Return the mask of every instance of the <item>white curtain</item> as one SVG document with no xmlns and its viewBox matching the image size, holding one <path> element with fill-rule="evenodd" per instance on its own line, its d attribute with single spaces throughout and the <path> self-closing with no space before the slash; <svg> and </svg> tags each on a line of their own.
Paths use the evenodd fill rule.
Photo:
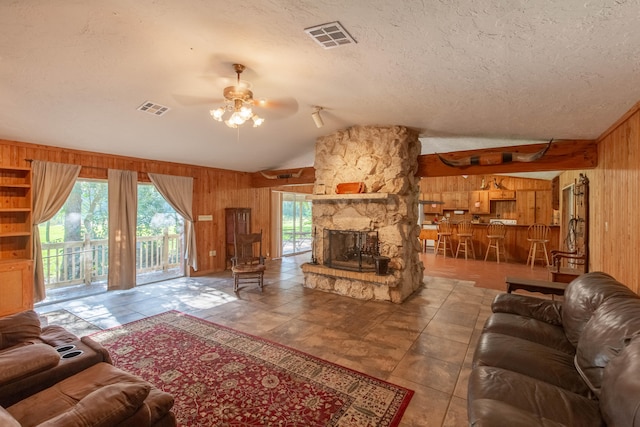
<svg viewBox="0 0 640 427">
<path fill-rule="evenodd" d="M 109 237 L 109 251 L 108 290 L 129 289 L 135 287 L 136 281 L 136 231 L 137 209 L 137 173 L 132 171 L 114 170 L 108 169 Z"/>
<path fill-rule="evenodd" d="M 187 262 L 187 266 L 191 266 L 197 272 L 197 254 L 196 239 L 192 207 L 193 201 L 193 178 L 147 173 L 150 179 L 158 191 L 171 206 L 184 218 L 185 224 L 185 252 L 184 257 Z"/>
<path fill-rule="evenodd" d="M 33 232 L 33 257 L 35 265 L 34 272 L 34 301 L 38 302 L 44 300 L 46 296 L 40 235 L 38 225 L 51 219 L 63 206 L 72 190 L 81 169 L 80 165 L 71 165 L 33 160 L 32 165 L 32 184 L 33 206 L 32 212 Z"/>
</svg>

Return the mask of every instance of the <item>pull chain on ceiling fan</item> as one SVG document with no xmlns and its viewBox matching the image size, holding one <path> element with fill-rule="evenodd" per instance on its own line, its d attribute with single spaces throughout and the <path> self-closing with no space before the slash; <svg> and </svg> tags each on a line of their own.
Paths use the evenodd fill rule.
<svg viewBox="0 0 640 427">
<path fill-rule="evenodd" d="M 260 117 L 251 110 L 254 103 L 253 94 L 248 85 L 240 81 L 240 76 L 246 67 L 241 64 L 232 64 L 237 75 L 237 82 L 235 86 L 229 86 L 224 89 L 223 94 L 225 101 L 225 105 L 210 111 L 211 116 L 218 121 L 223 121 L 223 116 L 227 111 L 232 112 L 228 119 L 223 122 L 231 128 L 237 128 L 250 119 L 253 121 L 253 127 L 258 127 L 264 122 L 264 118 Z"/>
</svg>

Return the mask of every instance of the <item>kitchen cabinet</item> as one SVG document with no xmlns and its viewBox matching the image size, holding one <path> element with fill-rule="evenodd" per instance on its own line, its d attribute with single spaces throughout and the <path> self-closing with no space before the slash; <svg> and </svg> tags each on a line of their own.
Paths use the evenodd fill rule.
<svg viewBox="0 0 640 427">
<path fill-rule="evenodd" d="M 11 167 L 0 167 L 0 317 L 33 308 L 32 237 L 32 210 L 31 187 L 31 168 Z"/>
<path fill-rule="evenodd" d="M 489 193 L 489 199 L 492 200 L 515 200 L 516 198 L 516 192 L 512 190 L 490 190 Z"/>
<path fill-rule="evenodd" d="M 226 240 L 225 244 L 226 252 L 226 260 L 230 263 L 232 257 L 235 256 L 234 239 L 235 233 L 243 234 L 247 234 L 251 232 L 251 208 L 225 208 L 225 230 Z"/>
<path fill-rule="evenodd" d="M 469 208 L 468 193 L 460 191 L 453 192 L 442 192 L 443 210 L 466 210 Z"/>
<path fill-rule="evenodd" d="M 469 213 L 474 214 L 490 214 L 490 208 L 489 191 L 471 191 L 468 195 L 468 199 Z"/>
<path fill-rule="evenodd" d="M 552 220 L 551 191 L 517 190 L 516 205 L 516 218 L 519 224 L 531 224 L 538 223 L 551 224 Z"/>
<path fill-rule="evenodd" d="M 443 206 L 441 197 L 440 193 L 421 193 L 420 201 L 421 200 L 429 203 L 423 203 L 423 214 L 443 214 Z M 434 201 L 436 203 L 430 203 Z"/>
</svg>

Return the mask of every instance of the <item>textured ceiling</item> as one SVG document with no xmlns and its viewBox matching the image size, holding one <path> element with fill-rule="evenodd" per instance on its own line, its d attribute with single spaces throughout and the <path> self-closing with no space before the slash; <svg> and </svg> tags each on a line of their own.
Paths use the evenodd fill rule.
<svg viewBox="0 0 640 427">
<path fill-rule="evenodd" d="M 504 145 L 560 139 L 595 139 L 640 99 L 640 1 L 531 0 L 419 1 L 269 0 L 237 2 L 210 0 L 112 0 L 99 2 L 79 0 L 37 1 L 1 1 L 0 7 L 0 138 L 93 151 L 246 171 L 312 166 L 315 138 L 353 125 L 404 125 L 421 131 L 424 153 L 496 146 L 495 137 Z M 256 108 L 267 120 L 263 127 L 232 129 L 211 119 L 209 110 L 220 105 L 222 90 L 234 76 L 231 65 L 236 61 L 249 67 L 242 77 L 252 83 L 255 96 L 281 104 L 280 108 Z M 304 28 L 339 20 L 358 43 L 325 51 L 304 33 Z M 157 117 L 135 110 L 147 100 L 172 108 L 163 117 Z M 324 128 L 317 129 L 310 116 L 315 104 L 323 107 Z"/>
</svg>

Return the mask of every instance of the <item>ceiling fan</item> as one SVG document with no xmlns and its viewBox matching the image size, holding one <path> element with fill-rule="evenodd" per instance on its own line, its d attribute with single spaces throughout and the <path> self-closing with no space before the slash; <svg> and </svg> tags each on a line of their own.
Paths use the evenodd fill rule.
<svg viewBox="0 0 640 427">
<path fill-rule="evenodd" d="M 291 116 L 298 111 L 298 103 L 293 97 L 275 98 L 254 98 L 252 83 L 241 79 L 241 74 L 248 68 L 244 65 L 237 63 L 231 64 L 227 63 L 227 66 L 231 65 L 236 74 L 235 82 L 229 84 L 229 78 L 219 79 L 227 82 L 228 86 L 223 89 L 223 99 L 186 95 L 173 95 L 174 99 L 184 106 L 207 105 L 223 102 L 222 106 L 210 110 L 211 116 L 218 121 L 224 121 L 228 126 L 235 128 L 248 121 L 253 121 L 254 127 L 258 126 L 266 120 L 281 119 Z M 230 123 L 231 117 L 224 119 L 224 114 L 230 112 L 232 116 L 238 113 Z M 253 107 L 259 107 L 260 115 L 256 114 Z M 244 120 L 241 124 L 238 117 Z"/>
<path fill-rule="evenodd" d="M 235 85 L 224 88 L 223 93 L 225 101 L 225 105 L 218 108 L 210 110 L 211 116 L 218 121 L 223 121 L 225 112 L 232 112 L 231 116 L 223 122 L 228 126 L 232 128 L 236 128 L 249 120 L 253 120 L 253 127 L 258 127 L 266 120 L 253 112 L 252 107 L 255 103 L 253 96 L 253 92 L 249 89 L 249 85 L 244 82 L 241 83 L 240 75 L 247 68 L 241 64 L 232 64 L 237 75 L 237 81 Z"/>
</svg>

